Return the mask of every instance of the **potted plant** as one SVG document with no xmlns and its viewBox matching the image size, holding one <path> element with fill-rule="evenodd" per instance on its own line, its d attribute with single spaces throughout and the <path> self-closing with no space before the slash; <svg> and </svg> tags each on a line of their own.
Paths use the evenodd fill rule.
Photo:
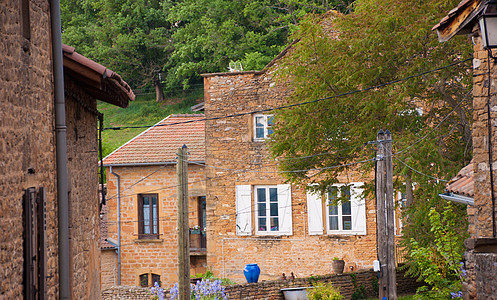
<svg viewBox="0 0 497 300">
<path fill-rule="evenodd" d="M 332 269 L 334 273 L 338 274 L 342 274 L 344 269 L 345 263 L 345 261 L 344 260 L 337 257 L 334 257 L 332 261 Z"/>
<path fill-rule="evenodd" d="M 190 233 L 193 234 L 201 234 L 203 233 L 203 229 L 198 225 L 194 225 L 191 229 L 190 227 Z"/>
</svg>

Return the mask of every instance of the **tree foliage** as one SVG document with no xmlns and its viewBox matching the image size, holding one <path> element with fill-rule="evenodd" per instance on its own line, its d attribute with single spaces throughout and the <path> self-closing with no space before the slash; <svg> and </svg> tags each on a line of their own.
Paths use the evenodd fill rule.
<svg viewBox="0 0 497 300">
<path fill-rule="evenodd" d="M 280 64 L 279 73 L 280 82 L 291 85 L 293 92 L 289 103 L 303 102 L 329 97 L 325 100 L 276 112 L 276 130 L 269 145 L 275 157 L 304 157 L 300 159 L 281 160 L 281 170 L 311 170 L 286 173 L 288 181 L 305 186 L 309 183 L 318 183 L 312 187 L 324 190 L 331 184 L 336 183 L 338 176 L 353 171 L 374 174 L 374 162 L 354 163 L 372 159 L 375 153 L 373 148 L 364 144 L 375 140 L 378 131 L 387 129 L 392 132 L 396 187 L 408 194 L 414 185 L 414 200 L 406 211 L 408 224 L 403 228 L 407 248 L 412 250 L 411 237 L 423 246 L 434 238 L 429 229 L 428 213 L 433 206 L 441 210 L 443 202 L 438 195 L 444 188 L 444 182 L 438 179 L 451 179 L 461 167 L 470 162 L 472 153 L 471 136 L 471 95 L 472 81 L 469 61 L 392 84 L 390 82 L 471 58 L 471 43 L 463 37 L 454 37 L 451 41 L 441 44 L 431 29 L 447 12 L 458 4 L 458 0 L 403 1 L 399 0 L 356 0 L 351 14 L 335 16 L 330 25 L 327 20 L 317 16 L 306 18 L 293 36 L 298 42 Z M 373 87 L 369 91 L 342 95 L 348 92 Z M 373 197 L 374 183 L 370 183 L 369 191 Z M 459 213 L 460 220 L 465 220 L 462 209 Z M 455 225 L 465 229 L 462 222 Z M 415 184 L 404 185 L 407 181 Z"/>
<path fill-rule="evenodd" d="M 288 35 L 306 13 L 311 12 L 322 13 L 333 7 L 347 12 L 348 4 L 353 0 L 241 0 L 237 1 L 225 0 L 186 0 L 180 1 L 164 0 L 62 0 L 61 5 L 64 42 L 77 48 L 78 52 L 106 66 L 119 73 L 135 88 L 165 83 L 168 90 L 175 90 L 178 86 L 189 87 L 191 83 L 200 82 L 200 73 L 228 71 L 229 61 L 240 61 L 245 69 L 261 69 L 278 54 L 287 43 Z"/>
</svg>

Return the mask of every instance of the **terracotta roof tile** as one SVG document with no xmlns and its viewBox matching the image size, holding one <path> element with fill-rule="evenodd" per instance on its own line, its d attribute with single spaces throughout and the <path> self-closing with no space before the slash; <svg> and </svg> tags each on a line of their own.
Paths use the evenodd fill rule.
<svg viewBox="0 0 497 300">
<path fill-rule="evenodd" d="M 179 147 L 185 144 L 188 148 L 189 156 L 187 160 L 201 162 L 205 161 L 205 123 L 203 114 L 183 114 L 181 115 L 171 115 L 156 124 L 129 141 L 109 155 L 103 159 L 104 165 L 118 165 L 122 164 L 129 165 L 152 164 L 172 163 L 176 162 L 176 153 Z"/>
<path fill-rule="evenodd" d="M 466 166 L 462 169 L 459 172 L 447 185 L 447 191 L 452 193 L 469 197 L 474 197 L 474 188 L 473 173 L 474 175 L 473 168 L 473 162 L 472 162 Z"/>
</svg>

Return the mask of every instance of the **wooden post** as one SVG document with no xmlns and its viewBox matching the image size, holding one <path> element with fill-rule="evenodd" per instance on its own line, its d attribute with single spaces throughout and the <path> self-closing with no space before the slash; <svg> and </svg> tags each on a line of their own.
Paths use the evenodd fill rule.
<svg viewBox="0 0 497 300">
<path fill-rule="evenodd" d="M 380 263 L 379 292 L 379 299 L 381 300 L 385 297 L 387 297 L 388 286 L 387 275 L 388 270 L 386 265 L 387 259 L 387 251 L 386 246 L 387 242 L 386 225 L 385 200 L 386 191 L 385 190 L 385 173 L 386 169 L 385 162 L 385 155 L 384 134 L 383 130 L 380 130 L 377 135 L 377 145 L 376 168 L 376 196 L 377 222 L 377 243 L 378 259 Z"/>
<path fill-rule="evenodd" d="M 396 272 L 395 253 L 395 243 L 394 210 L 393 183 L 392 149 L 392 140 L 391 133 L 387 130 L 384 137 L 385 138 L 384 145 L 385 150 L 386 182 L 386 199 L 387 239 L 387 258 L 388 280 L 387 278 L 388 286 L 387 300 L 397 300 Z"/>
<path fill-rule="evenodd" d="M 178 281 L 179 295 L 178 300 L 190 300 L 190 258 L 189 231 L 188 208 L 188 174 L 187 151 L 186 145 L 184 145 L 178 149 L 177 156 L 177 176 L 178 180 L 177 191 L 177 197 L 178 201 L 177 205 L 178 215 L 177 219 L 178 237 Z"/>
</svg>

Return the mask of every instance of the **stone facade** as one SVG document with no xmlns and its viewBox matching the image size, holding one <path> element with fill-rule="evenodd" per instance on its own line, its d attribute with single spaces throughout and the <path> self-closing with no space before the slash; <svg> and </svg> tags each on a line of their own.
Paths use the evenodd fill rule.
<svg viewBox="0 0 497 300">
<path fill-rule="evenodd" d="M 261 269 L 261 279 L 266 280 L 278 279 L 282 273 L 289 274 L 293 271 L 298 277 L 330 273 L 332 259 L 338 256 L 346 261 L 346 271 L 370 268 L 376 257 L 376 214 L 374 198 L 368 197 L 361 202 L 365 206 L 366 234 L 336 235 L 326 234 L 326 228 L 323 234 L 309 235 L 307 196 L 304 190 L 295 186 L 291 186 L 291 201 L 292 235 L 258 235 L 253 233 L 247 236 L 237 236 L 236 187 L 244 184 L 254 189 L 254 185 L 276 185 L 285 183 L 285 179 L 277 173 L 277 161 L 271 160 L 265 142 L 254 139 L 254 115 L 243 116 L 206 121 L 206 157 L 207 191 L 207 226 L 208 252 L 207 263 L 210 269 L 219 277 L 227 277 L 239 282 L 244 282 L 242 270 L 247 263 L 257 263 Z M 274 66 L 259 72 L 204 74 L 204 86 L 205 114 L 207 119 L 270 108 L 286 104 L 288 89 L 282 85 L 276 85 L 272 77 Z M 341 174 L 339 181 L 343 183 L 365 182 L 373 178 L 352 171 Z M 251 217 L 252 225 L 256 222 L 254 208 Z"/>
<path fill-rule="evenodd" d="M 112 171 L 120 176 L 121 203 L 120 207 L 121 215 L 121 285 L 140 286 L 140 274 L 157 274 L 165 287 L 172 286 L 177 280 L 177 182 L 176 165 L 170 163 L 169 165 L 135 166 L 123 167 L 113 166 Z M 138 211 L 137 207 L 138 195 L 144 193 L 157 193 L 159 201 L 159 239 L 139 239 L 138 234 Z M 189 164 L 188 168 L 190 205 L 189 206 L 190 226 L 198 225 L 198 200 L 205 195 L 205 176 L 203 166 Z M 112 239 L 115 244 L 117 240 L 117 183 L 116 176 L 112 175 L 109 168 L 107 168 L 107 201 L 108 237 Z M 191 274 L 201 273 L 206 271 L 205 251 L 191 251 Z M 117 278 L 117 266 L 107 263 L 102 265 L 102 282 L 109 282 Z M 147 180 L 142 180 L 145 176 Z"/>
<path fill-rule="evenodd" d="M 101 285 L 102 291 L 110 288 L 113 286 L 117 286 L 118 283 L 117 278 L 117 254 L 115 249 L 111 249 L 107 250 L 101 250 Z"/>
<path fill-rule="evenodd" d="M 495 173 L 497 166 L 495 162 L 497 150 L 497 99 L 495 95 L 497 91 L 497 69 L 495 60 L 488 57 L 488 51 L 483 48 L 478 26 L 477 24 L 473 29 L 474 51 L 473 67 L 474 71 L 473 90 L 473 126 L 472 130 L 473 141 L 474 199 L 475 207 L 468 207 L 469 227 L 470 239 L 465 241 L 466 247 L 465 259 L 468 275 L 464 287 L 466 299 L 495 299 L 496 295 L 495 287 L 496 283 L 497 240 L 495 234 L 495 204 L 492 204 L 492 186 L 494 194 L 497 198 L 497 178 Z M 493 178 L 493 185 L 490 178 L 490 169 L 489 142 L 491 142 Z M 488 107 L 490 107 L 491 141 L 489 141 L 489 128 Z M 490 64 L 490 82 L 489 79 L 489 62 Z"/>
<path fill-rule="evenodd" d="M 67 142 L 67 153 L 69 185 L 69 240 L 71 284 L 71 293 L 75 299 L 98 299 L 100 292 L 100 230 L 98 187 L 98 156 L 96 100 L 81 89 L 75 81 L 69 77 L 65 76 Z"/>
<path fill-rule="evenodd" d="M 3 197 L 1 214 L 0 257 L 1 280 L 0 299 L 22 299 L 26 285 L 41 293 L 38 298 L 55 299 L 59 297 L 58 256 L 58 224 L 55 123 L 50 18 L 50 1 L 13 1 L 7 0 L 0 3 L 0 31 L 2 38 L 0 45 L 0 97 L 0 193 Z M 125 96 L 110 95 L 107 91 L 90 90 L 84 81 L 95 66 L 104 68 L 78 54 L 81 59 L 78 63 L 89 63 L 81 74 L 68 71 L 68 67 L 64 67 L 66 124 L 66 135 L 69 201 L 70 292 L 73 299 L 98 299 L 100 295 L 100 262 L 99 201 L 97 196 L 98 176 L 97 116 L 95 91 L 99 91 L 101 96 L 119 100 L 123 107 L 134 96 L 130 90 Z M 30 195 L 27 189 L 35 191 L 36 200 L 30 210 L 23 206 L 23 195 Z M 24 272 L 24 250 L 34 258 L 32 271 Z M 118 89 L 128 86 L 121 80 L 114 79 L 104 87 Z M 40 273 L 40 279 L 33 277 L 33 284 L 23 283 L 23 275 Z M 24 220 L 33 217 L 34 229 L 29 234 Z M 71 57 L 64 56 L 64 62 L 73 61 Z M 29 250 L 31 242 L 34 246 L 30 254 Z"/>
<path fill-rule="evenodd" d="M 22 36 L 21 1 L 7 0 L 0 3 L 0 63 L 1 67 L 0 74 L 0 183 L 1 206 L 0 239 L 0 299 L 21 299 L 23 291 L 23 200 L 24 190 L 31 187 L 44 188 L 46 193 L 47 275 L 47 296 L 52 299 L 57 297 L 58 267 L 56 184 L 55 171 L 55 138 L 54 134 L 52 73 L 50 33 L 49 1 L 29 1 L 31 38 L 29 40 Z"/>
</svg>

